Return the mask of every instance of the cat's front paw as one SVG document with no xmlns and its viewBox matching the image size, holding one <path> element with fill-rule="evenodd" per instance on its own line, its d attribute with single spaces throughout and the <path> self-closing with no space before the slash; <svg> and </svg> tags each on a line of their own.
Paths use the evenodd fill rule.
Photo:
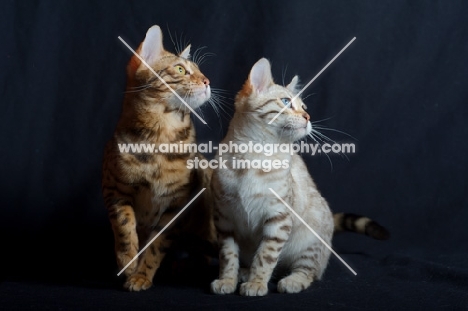
<svg viewBox="0 0 468 311">
<path fill-rule="evenodd" d="M 136 274 L 129 277 L 125 283 L 124 286 L 128 291 L 139 291 L 148 289 L 152 286 L 152 282 L 149 280 L 144 276 L 140 274 Z"/>
<path fill-rule="evenodd" d="M 237 280 L 231 279 L 216 279 L 218 280 L 214 280 L 211 284 L 211 292 L 217 294 L 229 294 L 233 293 L 236 289 L 237 285 Z"/>
<path fill-rule="evenodd" d="M 291 275 L 289 276 L 284 278 L 279 281 L 277 287 L 278 292 L 283 293 L 298 293 L 304 290 L 310 286 L 311 283 L 312 282 L 302 278 L 296 278 L 295 276 Z"/>
<path fill-rule="evenodd" d="M 268 290 L 267 283 L 259 282 L 246 282 L 240 285 L 240 294 L 244 296 L 265 296 L 268 292 Z"/>
</svg>

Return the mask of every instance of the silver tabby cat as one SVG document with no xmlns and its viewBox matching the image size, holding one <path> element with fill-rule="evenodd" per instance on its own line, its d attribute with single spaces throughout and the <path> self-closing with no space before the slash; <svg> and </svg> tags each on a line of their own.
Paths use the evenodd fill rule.
<svg viewBox="0 0 468 311">
<path fill-rule="evenodd" d="M 372 220 L 352 214 L 350 219 L 346 219 L 346 214 L 338 214 L 334 218 L 325 199 L 321 196 L 300 155 L 278 152 L 269 157 L 261 153 L 245 153 L 233 152 L 222 155 L 223 159 L 227 159 L 227 168 L 215 170 L 211 182 L 215 206 L 215 224 L 218 231 L 220 267 L 219 279 L 213 281 L 211 285 L 212 292 L 218 294 L 228 294 L 236 291 L 239 278 L 244 282 L 240 287 L 240 294 L 247 296 L 262 296 L 268 293 L 267 284 L 274 271 L 283 270 L 287 271 L 287 275 L 278 282 L 278 291 L 284 293 L 297 293 L 309 287 L 314 280 L 320 279 L 327 265 L 331 252 L 268 188 L 272 189 L 330 246 L 335 226 L 337 230 L 350 230 L 370 235 L 376 238 L 385 239 L 386 231 Z M 272 77 L 270 63 L 265 59 L 260 59 L 252 68 L 246 83 L 236 97 L 235 106 L 236 110 L 227 134 L 222 143 L 226 144 L 230 142 L 239 144 L 256 143 L 289 144 L 301 139 L 310 133 L 312 128 L 309 116 L 304 110 L 305 106 L 300 98 L 292 100 L 297 93 L 296 89 L 298 78 L 294 77 L 290 84 L 285 87 L 275 84 Z M 234 156 L 238 160 L 280 160 L 276 163 L 290 163 L 267 172 L 261 169 L 242 169 L 234 168 L 231 160 Z M 286 105 L 290 105 L 272 124 L 268 124 Z"/>
</svg>

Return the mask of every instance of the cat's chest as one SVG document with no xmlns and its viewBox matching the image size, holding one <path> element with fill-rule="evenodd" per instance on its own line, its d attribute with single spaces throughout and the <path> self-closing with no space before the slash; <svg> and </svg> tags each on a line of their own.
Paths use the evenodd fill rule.
<svg viewBox="0 0 468 311">
<path fill-rule="evenodd" d="M 252 178 L 247 178 L 247 181 L 242 181 L 237 184 L 235 199 L 230 202 L 230 208 L 233 221 L 237 226 L 237 230 L 240 235 L 251 236 L 256 236 L 258 232 L 262 232 L 262 227 L 266 219 L 278 214 L 285 212 L 285 206 L 277 205 L 272 204 L 273 195 L 264 184 L 262 185 L 257 181 L 252 181 Z"/>
<path fill-rule="evenodd" d="M 259 243 L 263 235 L 262 231 L 263 233 L 264 215 L 258 212 L 258 210 L 253 212 L 249 214 L 245 209 L 235 212 L 232 218 L 234 226 L 234 235 L 239 244 L 242 248 L 244 252 L 247 251 L 246 248 L 253 247 Z"/>
</svg>

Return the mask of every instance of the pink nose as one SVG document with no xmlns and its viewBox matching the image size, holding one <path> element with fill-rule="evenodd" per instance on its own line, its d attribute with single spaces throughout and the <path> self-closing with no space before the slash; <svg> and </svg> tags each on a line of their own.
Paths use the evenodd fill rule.
<svg viewBox="0 0 468 311">
<path fill-rule="evenodd" d="M 302 115 L 308 122 L 310 119 L 310 118 L 309 114 L 304 112 Z"/>
<path fill-rule="evenodd" d="M 204 79 L 203 77 L 203 82 L 205 86 L 208 86 L 210 83 L 209 79 L 205 77 Z"/>
</svg>

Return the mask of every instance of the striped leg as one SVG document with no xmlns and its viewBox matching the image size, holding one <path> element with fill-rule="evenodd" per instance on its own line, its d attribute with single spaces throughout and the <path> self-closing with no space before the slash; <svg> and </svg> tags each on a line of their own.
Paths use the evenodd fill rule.
<svg viewBox="0 0 468 311">
<path fill-rule="evenodd" d="M 211 183 L 211 189 L 214 199 L 214 204 L 213 217 L 218 237 L 219 255 L 219 278 L 215 280 L 211 283 L 211 292 L 217 294 L 228 294 L 232 293 L 236 290 L 238 282 L 239 264 L 239 247 L 233 235 L 234 229 L 231 217 L 228 216 L 229 206 L 225 201 L 225 195 L 223 191 L 220 187 L 212 187 L 218 184 L 217 175 L 214 174 Z"/>
<path fill-rule="evenodd" d="M 282 279 L 278 283 L 278 291 L 281 293 L 297 293 L 302 291 L 309 287 L 310 285 L 317 276 L 317 268 L 320 267 L 320 263 L 318 259 L 320 255 L 321 247 L 320 245 L 315 247 L 308 247 L 301 255 L 292 265 L 292 269 L 291 274 Z"/>
<path fill-rule="evenodd" d="M 224 234 L 220 233 L 219 236 L 220 251 L 219 255 L 220 267 L 219 279 L 216 280 L 211 283 L 211 291 L 216 294 L 228 294 L 232 293 L 236 290 L 238 281 L 239 265 L 239 248 L 233 236 L 229 234 Z"/>
<path fill-rule="evenodd" d="M 167 237 L 167 233 L 163 233 L 141 254 L 141 258 L 139 258 L 138 265 L 134 274 L 128 277 L 124 287 L 130 291 L 139 291 L 149 289 L 152 285 L 152 280 L 155 274 L 166 254 L 166 252 L 170 245 L 170 241 Z M 154 232 L 150 235 L 150 240 L 158 233 Z"/>
<path fill-rule="evenodd" d="M 120 205 L 114 205 L 109 210 L 109 218 L 113 229 L 115 244 L 115 250 L 118 268 L 121 269 L 127 265 L 138 253 L 138 238 L 136 230 L 136 221 L 133 209 L 130 205 L 118 206 Z M 128 276 L 134 272 L 137 266 L 137 262 L 135 261 L 123 272 Z"/>
<path fill-rule="evenodd" d="M 156 238 L 140 256 L 137 268 L 134 274 L 129 277 L 124 285 L 124 287 L 130 291 L 136 291 L 145 290 L 151 287 L 153 278 L 172 242 L 171 236 L 175 234 L 176 227 L 173 229 L 175 222 L 173 222 L 169 228 L 168 228 Z M 170 206 L 165 211 L 157 225 L 154 226 L 153 231 L 149 234 L 148 242 L 152 240 L 175 216 L 180 210 L 183 203 L 184 203 L 183 198 L 178 198 L 173 200 Z"/>
<path fill-rule="evenodd" d="M 282 249 L 290 234 L 292 226 L 292 219 L 288 213 L 283 213 L 274 216 L 266 220 L 264 224 L 263 234 L 263 238 L 257 251 L 253 259 L 250 270 L 249 278 L 248 282 L 241 284 L 240 290 L 240 294 L 246 296 L 263 296 L 267 294 L 268 290 L 267 284 L 277 264 L 278 258 Z"/>
</svg>

